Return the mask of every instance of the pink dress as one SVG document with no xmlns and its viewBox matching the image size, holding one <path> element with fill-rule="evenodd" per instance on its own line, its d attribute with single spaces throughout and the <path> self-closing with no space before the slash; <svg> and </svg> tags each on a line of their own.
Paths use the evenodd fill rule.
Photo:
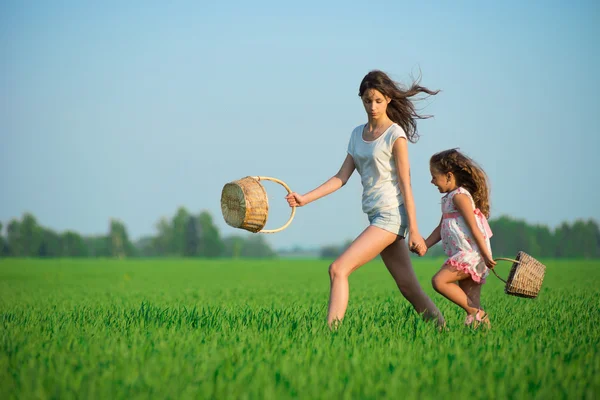
<svg viewBox="0 0 600 400">
<path fill-rule="evenodd" d="M 478 227 L 482 233 L 488 249 L 491 254 L 490 238 L 492 235 L 487 219 L 475 205 L 471 195 L 466 189 L 460 187 L 442 197 L 442 208 L 443 218 L 441 224 L 441 237 L 444 251 L 449 258 L 445 261 L 444 265 L 448 265 L 457 270 L 470 274 L 473 281 L 484 284 L 489 271 L 480 253 L 477 245 L 465 221 L 456 208 L 453 201 L 453 197 L 457 194 L 464 194 L 469 197 L 473 206 Z"/>
</svg>

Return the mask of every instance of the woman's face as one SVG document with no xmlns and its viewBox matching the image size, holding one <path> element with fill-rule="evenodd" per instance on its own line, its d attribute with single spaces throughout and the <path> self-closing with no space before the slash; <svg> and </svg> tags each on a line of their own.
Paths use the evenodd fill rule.
<svg viewBox="0 0 600 400">
<path fill-rule="evenodd" d="M 375 89 L 367 89 L 363 94 L 362 99 L 363 105 L 368 116 L 372 119 L 377 119 L 381 117 L 386 115 L 387 106 L 391 100 L 389 97 L 383 95 L 382 93 Z"/>
</svg>

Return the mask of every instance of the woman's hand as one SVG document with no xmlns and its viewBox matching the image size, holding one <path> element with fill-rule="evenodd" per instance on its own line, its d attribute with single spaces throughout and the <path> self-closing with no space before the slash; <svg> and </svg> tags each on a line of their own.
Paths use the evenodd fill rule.
<svg viewBox="0 0 600 400">
<path fill-rule="evenodd" d="M 417 232 L 409 232 L 409 250 L 421 256 L 425 255 L 427 251 L 427 247 L 424 240 L 421 235 Z"/>
<path fill-rule="evenodd" d="M 292 192 L 285 197 L 290 207 L 295 207 L 293 206 L 299 207 L 303 206 L 307 204 L 305 197 L 295 192 Z"/>
</svg>

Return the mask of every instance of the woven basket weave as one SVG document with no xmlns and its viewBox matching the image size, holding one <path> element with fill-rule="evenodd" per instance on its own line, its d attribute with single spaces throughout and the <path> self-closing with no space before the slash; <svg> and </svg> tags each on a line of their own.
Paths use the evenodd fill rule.
<svg viewBox="0 0 600 400">
<path fill-rule="evenodd" d="M 275 178 L 260 176 L 249 176 L 244 178 L 225 184 L 222 190 L 221 199 L 221 208 L 223 216 L 227 224 L 235 228 L 243 229 L 255 233 L 276 233 L 286 228 L 291 222 L 295 214 L 295 207 L 292 207 L 291 216 L 285 225 L 277 229 L 267 230 L 263 229 L 267 222 L 269 206 L 266 190 L 260 182 L 260 180 L 269 180 L 281 184 L 291 194 L 291 189 L 282 181 Z"/>
<path fill-rule="evenodd" d="M 502 279 L 492 268 L 492 271 L 499 279 L 505 283 L 505 294 L 527 298 L 536 298 L 540 292 L 545 274 L 546 266 L 525 252 L 519 251 L 515 259 L 501 258 L 494 259 L 499 260 L 512 261 L 513 263 L 507 280 Z"/>
</svg>

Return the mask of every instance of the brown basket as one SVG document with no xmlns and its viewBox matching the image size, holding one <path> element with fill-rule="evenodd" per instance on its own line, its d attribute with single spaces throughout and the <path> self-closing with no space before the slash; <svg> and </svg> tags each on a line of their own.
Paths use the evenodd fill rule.
<svg viewBox="0 0 600 400">
<path fill-rule="evenodd" d="M 519 251 L 515 259 L 503 258 L 498 258 L 494 260 L 512 261 L 513 264 L 507 280 L 502 279 L 492 268 L 492 272 L 502 281 L 506 284 L 505 289 L 506 294 L 520 297 L 531 298 L 536 298 L 540 292 L 546 270 L 546 266 L 534 258 L 523 251 Z"/>
<path fill-rule="evenodd" d="M 268 201 L 266 192 L 259 180 L 269 180 L 281 184 L 291 194 L 291 189 L 282 181 L 274 178 L 261 176 L 249 176 L 226 184 L 223 188 L 221 196 L 221 208 L 223 216 L 227 224 L 233 227 L 247 230 L 254 233 L 276 233 L 286 228 L 292 221 L 294 217 L 296 208 L 292 207 L 291 216 L 285 225 L 277 229 L 267 230 L 262 230 L 267 222 L 268 212 Z"/>
</svg>

